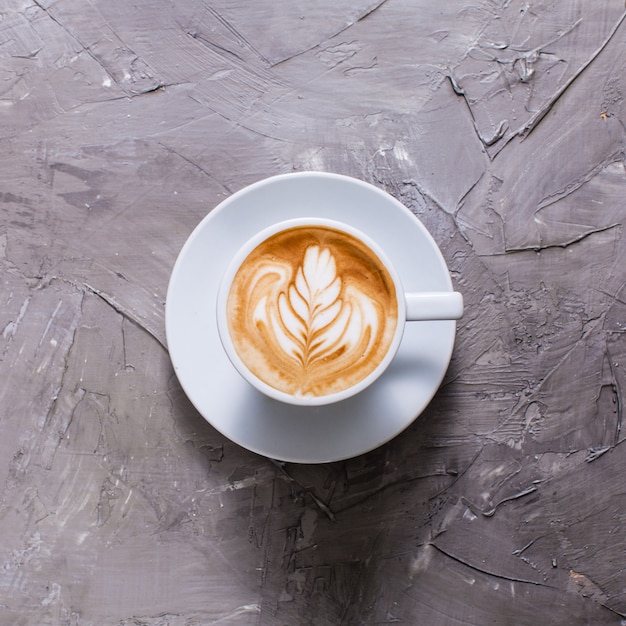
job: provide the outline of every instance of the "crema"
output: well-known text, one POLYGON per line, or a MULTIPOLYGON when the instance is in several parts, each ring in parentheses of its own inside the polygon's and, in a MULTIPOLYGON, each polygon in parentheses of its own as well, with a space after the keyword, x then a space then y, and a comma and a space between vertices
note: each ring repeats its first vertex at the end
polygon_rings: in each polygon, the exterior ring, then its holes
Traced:
POLYGON ((296 226, 274 234, 257 246, 241 264, 232 282, 227 301, 228 330, 237 355, 252 373, 271 387, 296 397, 323 396, 344 391, 367 377, 383 360, 393 340, 398 322, 398 296, 393 279, 381 260, 364 242, 348 233, 326 226, 296 226))

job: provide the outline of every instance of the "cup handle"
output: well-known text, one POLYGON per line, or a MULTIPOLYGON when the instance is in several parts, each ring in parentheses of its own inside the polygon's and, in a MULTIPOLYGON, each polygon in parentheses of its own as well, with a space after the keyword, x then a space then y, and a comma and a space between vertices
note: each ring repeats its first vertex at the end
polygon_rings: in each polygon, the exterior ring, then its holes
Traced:
POLYGON ((409 293, 405 294, 406 304, 406 321, 455 320, 461 318, 464 306, 462 294, 458 292, 424 292, 422 293, 409 293))

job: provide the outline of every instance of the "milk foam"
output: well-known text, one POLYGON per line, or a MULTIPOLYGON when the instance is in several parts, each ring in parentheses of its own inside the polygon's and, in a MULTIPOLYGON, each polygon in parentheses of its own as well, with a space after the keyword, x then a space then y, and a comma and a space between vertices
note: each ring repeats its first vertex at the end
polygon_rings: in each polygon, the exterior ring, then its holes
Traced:
POLYGON ((229 329, 238 354, 250 370, 269 385, 293 395, 326 395, 353 385, 375 368, 385 354, 397 323, 397 307, 394 284, 384 267, 372 251, 350 235, 323 226, 312 230, 321 231, 314 237, 310 228, 296 228, 291 231, 301 231, 273 242, 261 244, 244 262, 233 282, 229 299, 229 329))

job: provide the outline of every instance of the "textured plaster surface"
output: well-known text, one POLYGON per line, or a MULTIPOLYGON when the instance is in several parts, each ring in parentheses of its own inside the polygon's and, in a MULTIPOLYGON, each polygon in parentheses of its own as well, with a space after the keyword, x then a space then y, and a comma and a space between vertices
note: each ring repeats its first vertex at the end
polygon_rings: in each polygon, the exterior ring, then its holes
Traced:
POLYGON ((626 72, 626 25, 624 1, 418 0, 249 0, 2 0, 0 18, 0 624, 186 626, 200 624, 272 625, 383 624, 626 624, 626 434, 622 426, 626 383, 626 72), (164 329, 164 306, 169 276, 179 250, 197 223, 229 194, 269 175, 317 169, 355 176, 390 192, 418 216, 437 240, 466 303, 449 372, 431 405, 403 434, 368 455, 327 465, 281 464, 241 449, 214 430, 186 399, 170 365, 164 329))

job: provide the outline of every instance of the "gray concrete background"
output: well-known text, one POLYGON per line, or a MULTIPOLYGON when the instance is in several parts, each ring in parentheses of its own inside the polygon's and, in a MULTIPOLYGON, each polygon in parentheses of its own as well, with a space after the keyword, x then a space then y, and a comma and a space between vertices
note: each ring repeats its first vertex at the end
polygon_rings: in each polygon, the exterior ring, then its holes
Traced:
POLYGON ((626 461, 622 415, 626 385, 625 94, 626 28, 623 0, 447 0, 314 0, 3 0, 0 9, 0 596, 0 624, 134 625, 519 624, 624 624, 626 619, 626 461), (211 428, 186 400, 172 371, 164 334, 164 301, 171 268, 182 245, 201 218, 230 193, 266 176, 298 170, 325 170, 359 177, 390 192, 417 214, 438 241, 466 304, 450 369, 437 397, 415 423, 393 441, 363 457, 327 465, 281 465, 237 447, 211 428))

